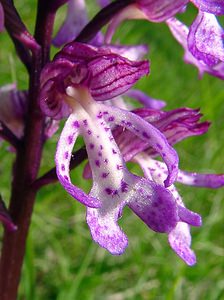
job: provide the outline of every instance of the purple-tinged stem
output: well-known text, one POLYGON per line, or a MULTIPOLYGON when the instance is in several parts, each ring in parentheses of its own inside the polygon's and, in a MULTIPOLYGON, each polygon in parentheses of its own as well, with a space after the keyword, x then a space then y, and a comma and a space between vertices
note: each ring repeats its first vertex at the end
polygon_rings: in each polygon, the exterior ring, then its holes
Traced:
MULTIPOLYGON (((58 178, 56 172, 56 168, 54 167, 39 178, 32 184, 32 188, 36 190, 37 190, 46 185, 48 185, 58 181, 58 178)), ((84 161, 87 157, 87 153, 85 148, 82 148, 77 151, 73 153, 70 163, 70 170, 74 169, 76 167, 84 161)))
POLYGON ((113 2, 107 6, 102 9, 84 28, 81 32, 76 38, 75 41, 79 42, 83 42, 86 43, 95 37, 95 36, 101 28, 105 25, 121 10, 130 4, 135 2, 135 0, 118 0, 114 2, 113 2))
MULTIPOLYGON (((36 180, 39 169, 44 139, 44 117, 40 110, 38 102, 38 97, 40 85, 40 77, 41 67, 45 65, 49 58, 49 53, 54 17, 52 12, 43 11, 38 11, 36 23, 35 38, 41 47, 33 51, 33 56, 31 66, 29 89, 29 98, 28 117, 26 121, 24 137, 17 149, 17 153, 13 175, 12 191, 9 208, 9 212, 13 221, 18 228, 15 232, 11 233, 4 231, 2 254, 0 262, 0 300, 16 300, 22 265, 25 252, 25 246, 36 195, 36 190, 32 188, 32 183, 36 180)), ((40 0, 38 4, 38 10, 45 8, 44 0, 40 0)))
POLYGON ((51 44, 53 27, 56 13, 57 9, 62 5, 68 1, 66 0, 62 0, 58 1, 52 0, 45 1, 47 0, 39 0, 38 2, 37 15, 37 20, 41 20, 41 27, 40 24, 36 23, 35 34, 36 39, 38 43, 42 46, 42 65, 43 67, 45 63, 49 61, 50 57, 50 48, 51 44))
POLYGON ((1 136, 4 140, 8 141, 16 150, 19 147, 20 141, 12 132, 4 123, 0 122, 0 138, 1 136))

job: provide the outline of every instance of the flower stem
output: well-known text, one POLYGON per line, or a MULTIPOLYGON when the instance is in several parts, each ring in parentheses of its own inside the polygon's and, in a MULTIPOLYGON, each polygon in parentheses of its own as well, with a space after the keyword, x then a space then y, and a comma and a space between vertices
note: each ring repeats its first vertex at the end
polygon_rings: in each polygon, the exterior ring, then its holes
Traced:
POLYGON ((39 169, 44 141, 44 117, 39 109, 38 99, 40 84, 40 75, 41 69, 49 59, 49 52, 52 32, 54 19, 54 13, 44 9, 44 4, 47 1, 39 0, 38 5, 38 9, 35 33, 35 39, 39 45, 32 53, 32 57, 29 88, 29 103, 27 119, 25 125, 24 137, 17 149, 17 153, 16 160, 14 165, 13 174, 12 190, 9 208, 9 212, 13 221, 18 228, 16 232, 4 232, 3 243, 0 265, 0 300, 16 300, 22 265, 25 252, 26 241, 32 214, 34 204, 36 196, 36 190, 32 187, 32 183, 36 180, 39 169))

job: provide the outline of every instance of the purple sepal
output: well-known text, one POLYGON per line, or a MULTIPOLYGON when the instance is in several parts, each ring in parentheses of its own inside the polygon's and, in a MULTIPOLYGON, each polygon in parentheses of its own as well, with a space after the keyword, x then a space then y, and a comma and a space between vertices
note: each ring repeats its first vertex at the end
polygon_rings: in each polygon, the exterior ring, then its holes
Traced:
POLYGON ((132 199, 132 200, 128 205, 134 212, 135 214, 139 216, 141 220, 145 222, 151 229, 157 232, 164 232, 168 233, 175 227, 178 221, 177 207, 174 199, 172 195, 169 190, 160 185, 158 185, 151 181, 142 178, 138 185, 137 190, 136 198, 132 199), (151 189, 151 193, 148 192, 149 187, 151 189))
MULTIPOLYGON (((122 56, 130 60, 136 61, 137 60, 143 59, 144 56, 148 53, 149 49, 148 45, 144 44, 140 44, 138 45, 108 45, 108 46, 111 51, 112 52, 122 56)), ((106 47, 105 45, 104 47, 106 47)))
POLYGON ((59 30, 57 34, 54 38, 52 42, 54 46, 59 47, 69 42, 73 41, 87 23, 87 14, 84 0, 69 0, 68 3, 66 19, 59 30))
POLYGON ((195 6, 198 7, 199 10, 216 15, 223 15, 224 13, 224 1, 222 0, 191 0, 192 4, 193 2, 195 6))
POLYGON ((197 17, 194 21, 190 27, 188 38, 188 46, 190 51, 197 59, 202 61, 206 64, 211 67, 218 64, 219 61, 224 61, 224 31, 218 22, 215 16, 211 14, 199 12, 197 17))
POLYGON ((99 48, 79 43, 72 43, 65 46, 55 57, 53 61, 44 67, 41 77, 41 84, 40 105, 43 112, 47 115, 53 118, 58 119, 69 115, 71 112, 70 106, 66 100, 66 88, 69 86, 77 87, 77 84, 87 87, 94 99, 98 101, 103 101, 117 96, 125 92, 139 79, 143 76, 149 74, 149 65, 148 61, 131 61, 117 54, 112 53, 108 47, 105 48, 101 47, 99 48))
POLYGON ((201 226, 202 223, 201 216, 196 213, 193 212, 184 207, 185 206, 179 205, 178 208, 178 215, 181 221, 193 226, 201 226))
POLYGON ((208 174, 192 173, 184 171, 179 170, 178 174, 177 181, 183 184, 188 185, 199 187, 213 188, 213 189, 222 187, 223 185, 224 187, 224 174, 208 174))
MULTIPOLYGON (((199 119, 203 116, 198 112, 200 111, 187 108, 182 108, 166 112, 162 111, 149 109, 145 108, 142 108, 132 111, 136 114, 154 126, 162 132, 165 136, 170 144, 172 145, 190 136, 200 135, 206 132, 209 126, 208 122, 199 123, 199 119)), ((134 133, 126 130, 124 131, 122 127, 116 127, 113 133, 118 144, 122 152, 124 159, 127 161, 131 160, 136 154, 142 151, 146 151, 152 157, 157 155, 157 153, 146 141, 134 136, 134 133)))
POLYGON ((98 0, 97 3, 98 1, 98 5, 102 7, 102 8, 110 4, 112 2, 109 0, 98 0))
POLYGON ((147 108, 149 108, 159 110, 166 106, 166 102, 165 102, 161 100, 155 99, 149 96, 143 92, 139 90, 135 89, 130 89, 124 94, 131 98, 135 99, 141 103, 147 108))
POLYGON ((9 214, 1 197, 0 195, 0 221, 5 227, 8 231, 13 231, 17 230, 17 227, 13 222, 9 214))
POLYGON ((7 84, 9 85, 2 86, 0 89, 0 121, 4 123, 13 133, 16 137, 20 138, 23 136, 24 124, 27 111, 28 104, 27 99, 27 92, 23 91, 18 91, 16 85, 17 84, 7 84))
POLYGON ((194 265, 196 262, 196 258, 195 254, 191 249, 190 247, 191 243, 191 238, 189 226, 188 224, 182 222, 178 222, 175 228, 169 233, 168 238, 169 243, 171 247, 182 260, 183 260, 190 266, 194 265))
POLYGON ((217 77, 221 79, 224 79, 224 63, 221 62, 213 67, 210 67, 203 62, 202 60, 198 60, 197 58, 192 55, 188 48, 187 42, 187 38, 189 31, 188 27, 175 18, 170 18, 172 19, 167 20, 167 24, 176 40, 181 44, 185 52, 184 56, 184 60, 185 62, 193 65, 196 66, 199 72, 199 77, 200 79, 203 75, 205 71, 206 72, 211 75, 217 77))
POLYGON ((182 12, 183 9, 188 2, 188 0, 179 0, 175 1, 171 0, 163 1, 165 0, 156 0, 158 1, 150 0, 138 0, 136 1, 140 8, 145 14, 150 21, 157 22, 162 22, 172 17, 179 12, 182 12))

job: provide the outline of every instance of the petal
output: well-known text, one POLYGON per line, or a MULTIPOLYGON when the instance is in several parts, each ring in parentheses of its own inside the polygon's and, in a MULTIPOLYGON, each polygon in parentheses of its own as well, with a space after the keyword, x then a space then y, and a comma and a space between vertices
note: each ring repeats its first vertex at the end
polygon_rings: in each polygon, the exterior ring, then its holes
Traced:
POLYGON ((103 7, 102 8, 110 4, 111 1, 109 0, 99 0, 97 1, 99 5, 99 6, 103 7))
POLYGON ((13 222, 9 214, 8 210, 7 210, 3 201, 0 195, 0 221, 5 227, 8 231, 14 231, 18 228, 17 227, 13 222))
POLYGON ((191 53, 198 59, 204 61, 208 66, 212 66, 216 65, 220 61, 224 61, 224 31, 213 14, 199 12, 197 17, 191 25, 188 37, 188 46, 191 53))
POLYGON ((179 218, 178 217, 176 203, 171 193, 166 189, 163 186, 155 184, 153 181, 146 180, 142 178, 138 185, 135 186, 136 192, 136 197, 133 197, 128 205, 151 229, 157 232, 170 232, 176 225, 179 218))
POLYGON ((175 228, 169 233, 168 238, 169 243, 171 247, 181 259, 183 259, 187 264, 191 266, 195 264, 196 262, 196 257, 194 253, 190 248, 191 242, 191 238, 189 226, 185 223, 181 222, 178 222, 175 228))
POLYGON ((215 188, 219 188, 223 186, 224 186, 224 175, 222 174, 208 174, 192 173, 184 171, 179 170, 178 174, 177 181, 183 184, 188 185, 200 187, 215 188))
POLYGON ((152 98, 146 94, 139 90, 135 89, 130 89, 124 94, 131 98, 135 99, 143 104, 145 107, 155 109, 161 109, 166 106, 166 103, 164 101, 152 98))
POLYGON ((125 92, 135 84, 140 78, 149 73, 149 65, 148 61, 138 61, 134 62, 122 57, 115 54, 109 54, 102 57, 97 58, 88 63, 88 68, 91 73, 91 78, 89 82, 89 89, 93 97, 96 101, 100 101, 110 99, 119 95, 125 92))
POLYGON ((69 170, 70 160, 74 144, 79 133, 79 123, 76 118, 72 113, 66 123, 59 139, 56 153, 55 158, 57 175, 60 182, 68 193, 74 198, 83 204, 90 207, 99 207, 101 204, 99 200, 93 197, 89 196, 80 189, 72 184, 70 179, 69 170))
POLYGON ((23 135, 25 118, 26 116, 28 105, 27 96, 27 92, 23 91, 18 91, 16 85, 17 84, 7 84, 9 85, 2 86, 0 89, 0 121, 1 121, 20 139, 23 135))
POLYGON ((168 143, 164 135, 160 131, 140 117, 130 112, 113 107, 106 106, 102 105, 102 109, 108 113, 109 113, 108 120, 113 118, 113 123, 121 126, 126 128, 145 141, 154 149, 161 155, 168 168, 168 175, 164 183, 166 187, 172 184, 175 180, 177 175, 178 169, 178 157, 176 152, 168 143))
POLYGON ((108 46, 110 50, 114 53, 116 53, 130 60, 136 61, 137 60, 143 59, 144 56, 148 53, 149 49, 148 50, 148 45, 144 44, 139 44, 141 45, 128 45, 130 46, 122 45, 110 45, 108 46))
POLYGON ((224 63, 220 63, 214 67, 210 67, 203 62, 203 61, 198 59, 192 55, 188 48, 187 42, 187 38, 189 30, 188 27, 175 18, 172 18, 166 21, 166 22, 171 32, 175 38, 182 46, 185 52, 184 56, 184 60, 185 62, 193 65, 196 66, 199 72, 199 77, 200 79, 203 75, 205 71, 206 72, 212 75, 221 79, 224 79, 224 63))
POLYGON ((59 47, 75 39, 82 29, 87 23, 87 14, 84 0, 70 0, 69 2, 68 0, 68 5, 66 18, 63 24, 59 30, 53 41, 54 46, 59 47))
POLYGON ((162 22, 173 16, 177 13, 182 11, 185 6, 188 2, 188 0, 176 0, 178 1, 169 0, 163 1, 165 0, 156 0, 158 1, 150 0, 138 0, 137 2, 140 8, 145 14, 147 17, 149 21, 158 22, 162 22))
POLYGON ((198 7, 199 10, 209 13, 217 15, 223 15, 224 13, 224 1, 222 0, 191 0, 192 4, 193 2, 195 6, 198 7))
POLYGON ((114 210, 110 209, 107 213, 106 209, 97 209, 87 208, 87 223, 89 226, 93 240, 99 244, 102 247, 106 249, 110 252, 115 255, 119 255, 123 253, 125 249, 128 245, 128 240, 126 236, 117 224, 118 214, 119 210, 114 209, 114 210))
POLYGON ((201 226, 202 222, 200 215, 189 210, 183 206, 179 205, 178 208, 178 214, 180 218, 181 221, 193 226, 201 226))

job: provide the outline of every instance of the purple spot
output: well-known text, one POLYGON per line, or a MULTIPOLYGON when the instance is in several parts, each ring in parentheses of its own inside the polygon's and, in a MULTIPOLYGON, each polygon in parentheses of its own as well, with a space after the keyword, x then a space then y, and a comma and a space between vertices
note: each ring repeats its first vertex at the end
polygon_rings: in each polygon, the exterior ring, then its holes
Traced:
POLYGON ((91 130, 89 130, 87 131, 88 135, 91 135, 92 134, 91 130))
POLYGON ((84 126, 87 126, 88 124, 87 120, 86 119, 84 120, 83 121, 84 126))
POLYGON ((132 123, 128 121, 127 123, 126 121, 126 125, 130 127, 131 125, 132 127, 132 123))
POLYGON ((157 142, 156 146, 161 150, 164 148, 159 144, 157 142))
POLYGON ((108 119, 109 122, 113 122, 115 120, 114 116, 110 116, 108 119))
POLYGON ((99 158, 100 157, 102 157, 102 152, 100 150, 98 153, 99 158))
POLYGON ((112 153, 115 154, 117 154, 116 150, 112 149, 112 153))
POLYGON ((99 160, 95 160, 95 165, 98 167, 100 167, 100 161, 99 160))
POLYGON ((69 153, 66 151, 64 154, 64 158, 67 159, 68 159, 69 153))
POLYGON ((123 166, 122 165, 118 165, 116 166, 117 170, 122 170, 123 168, 123 166))
POLYGON ((80 126, 78 121, 75 121, 74 120, 73 125, 75 128, 79 128, 80 126))
POLYGON ((104 129, 106 132, 110 130, 110 128, 108 127, 104 127, 104 129))
POLYGON ((68 180, 68 176, 64 176, 64 178, 67 182, 68 180))
POLYGON ((105 159, 104 161, 107 165, 108 163, 108 159, 105 159))
POLYGON ((109 174, 109 172, 107 173, 103 172, 102 174, 102 178, 106 178, 109 174))
POLYGON ((143 133, 142 131, 142 135, 143 137, 148 139, 149 138, 150 138, 148 134, 144 131, 143 133))
POLYGON ((73 142, 73 136, 71 134, 70 137, 69 135, 67 139, 69 144, 72 144, 73 142))
POLYGON ((103 148, 102 144, 101 146, 100 144, 100 150, 104 149, 103 148))
POLYGON ((93 149, 94 148, 94 144, 92 143, 90 143, 89 147, 90 145, 90 149, 93 149))
POLYGON ((108 195, 111 195, 113 191, 113 190, 109 188, 106 188, 105 191, 108 195))
POLYGON ((123 193, 128 191, 128 184, 124 181, 122 179, 121 184, 121 190, 123 193))
POLYGON ((63 163, 61 166, 61 170, 64 171, 65 171, 65 165, 63 163))
POLYGON ((102 113, 101 110, 97 116, 97 118, 100 118, 98 119, 102 118, 102 113))
POLYGON ((103 114, 106 115, 109 113, 106 111, 104 111, 103 114))

